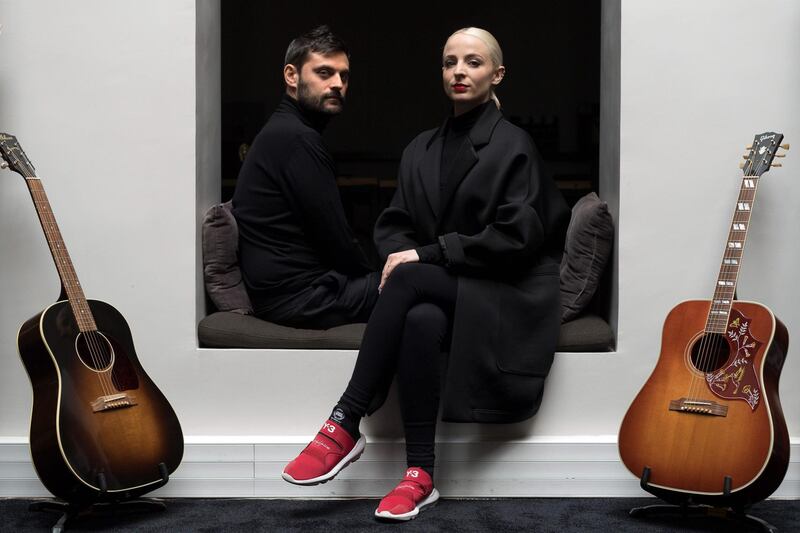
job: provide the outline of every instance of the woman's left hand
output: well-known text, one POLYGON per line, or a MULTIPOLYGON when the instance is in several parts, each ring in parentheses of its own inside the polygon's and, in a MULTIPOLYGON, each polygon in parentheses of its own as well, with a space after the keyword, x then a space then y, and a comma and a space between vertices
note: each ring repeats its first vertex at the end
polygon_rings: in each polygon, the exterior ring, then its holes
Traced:
POLYGON ((417 252, 413 249, 394 253, 389 255, 383 269, 380 284, 378 290, 381 292, 392 271, 400 264, 407 263, 419 262, 419 257, 417 252))

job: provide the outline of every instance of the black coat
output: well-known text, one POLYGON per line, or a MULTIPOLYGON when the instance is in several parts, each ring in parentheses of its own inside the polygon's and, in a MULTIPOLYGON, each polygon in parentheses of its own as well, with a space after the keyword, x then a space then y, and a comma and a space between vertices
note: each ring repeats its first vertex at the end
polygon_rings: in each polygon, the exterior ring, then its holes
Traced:
POLYGON ((494 105, 487 106, 461 146, 442 192, 438 185, 445 126, 419 134, 405 149, 400 165, 397 191, 389 208, 380 215, 375 228, 375 240, 383 260, 388 254, 439 242, 448 268, 458 276, 458 291, 449 356, 442 395, 444 421, 460 422, 516 422, 533 416, 539 408, 545 379, 552 362, 560 327, 559 264, 569 212, 562 195, 543 171, 540 157, 527 133, 508 122, 494 105))

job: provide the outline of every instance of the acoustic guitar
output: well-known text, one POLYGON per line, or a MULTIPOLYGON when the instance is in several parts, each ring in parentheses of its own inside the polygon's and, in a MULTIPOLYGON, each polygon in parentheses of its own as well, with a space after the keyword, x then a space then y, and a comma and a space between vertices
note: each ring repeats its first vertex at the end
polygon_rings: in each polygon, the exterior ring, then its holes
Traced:
POLYGON ((694 502, 720 507, 743 507, 766 498, 779 486, 787 470, 789 459, 789 438, 778 393, 779 378, 788 348, 788 330, 769 308, 759 303, 735 300, 735 291, 759 180, 779 156, 778 148, 788 149, 788 145, 781 145, 783 134, 769 132, 756 135, 743 164, 744 172, 712 299, 684 301, 672 309, 664 322, 660 355, 654 370, 625 415, 619 434, 619 450, 624 465, 641 480, 643 488, 669 502, 678 503, 694 502))
POLYGON ((58 301, 24 323, 18 333, 19 354, 34 389, 30 431, 30 448, 35 469, 44 486, 56 496, 69 502, 124 500, 147 492, 165 483, 182 459, 183 443, 181 428, 173 409, 139 363, 128 324, 114 307, 101 301, 86 299, 39 177, 14 136, 0 133, 0 162, 25 178, 61 281, 61 296, 58 301))

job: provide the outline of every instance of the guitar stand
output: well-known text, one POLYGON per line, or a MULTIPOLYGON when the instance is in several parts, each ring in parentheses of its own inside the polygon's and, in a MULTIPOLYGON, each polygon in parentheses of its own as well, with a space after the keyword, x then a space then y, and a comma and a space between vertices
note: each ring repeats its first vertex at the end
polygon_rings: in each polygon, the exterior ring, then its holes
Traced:
MULTIPOLYGON (((72 502, 57 500, 47 500, 34 502, 29 505, 28 511, 48 512, 62 515, 52 528, 50 533, 62 533, 66 531, 67 525, 77 520, 81 520, 93 516, 114 516, 121 514, 150 511, 166 511, 166 506, 162 501, 149 498, 124 499, 101 502, 96 501, 106 495, 107 489, 106 481, 104 473, 98 473, 97 480, 100 491, 97 495, 95 501, 72 502)), ((168 471, 166 466, 163 462, 158 464, 161 480, 152 490, 164 486, 169 479, 168 471)))
MULTIPOLYGON (((747 514, 744 507, 717 507, 701 504, 692 504, 691 498, 687 498, 679 504, 658 504, 632 508, 629 512, 629 516, 638 518, 643 517, 655 516, 672 517, 679 516, 684 519, 689 518, 712 517, 743 525, 755 526, 765 533, 777 533, 779 529, 764 520, 755 516, 747 514)), ((651 471, 649 467, 645 467, 639 485, 645 490, 657 496, 649 487, 649 480, 651 471)), ((729 496, 732 481, 730 476, 725 476, 723 484, 723 496, 729 496)))

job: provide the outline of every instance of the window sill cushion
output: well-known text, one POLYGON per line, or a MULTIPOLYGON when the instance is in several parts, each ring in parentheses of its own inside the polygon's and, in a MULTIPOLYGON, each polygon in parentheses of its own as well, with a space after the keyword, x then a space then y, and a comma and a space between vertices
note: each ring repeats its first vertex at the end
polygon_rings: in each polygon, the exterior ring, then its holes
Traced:
MULTIPOLYGON (((204 318, 198 326, 198 335, 201 347, 223 348, 278 349, 337 349, 358 350, 366 324, 348 324, 325 330, 313 330, 285 327, 247 315, 230 312, 216 312, 204 318)), ((607 352, 613 348, 613 333, 607 322, 598 316, 587 314, 562 324, 557 352, 607 352)))

